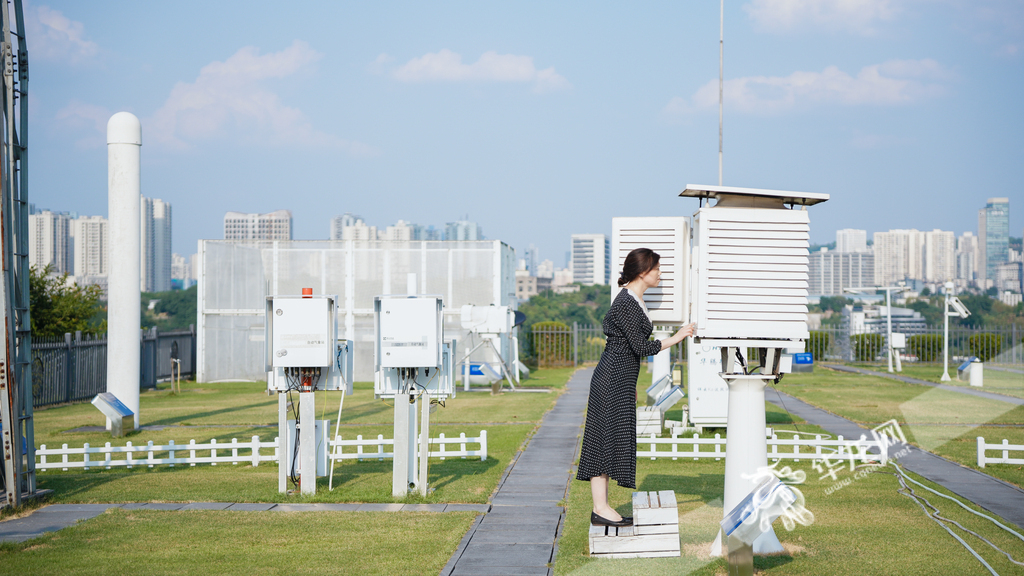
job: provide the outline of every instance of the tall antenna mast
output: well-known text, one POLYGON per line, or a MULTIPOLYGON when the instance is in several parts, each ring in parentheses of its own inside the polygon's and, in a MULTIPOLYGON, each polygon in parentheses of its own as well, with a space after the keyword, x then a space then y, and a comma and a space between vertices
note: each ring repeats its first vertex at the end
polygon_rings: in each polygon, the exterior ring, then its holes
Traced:
POLYGON ((723 73, 724 35, 724 0, 720 0, 720 67, 719 90, 719 140, 718 163, 718 184, 720 187, 723 183, 722 170, 723 160, 723 73))

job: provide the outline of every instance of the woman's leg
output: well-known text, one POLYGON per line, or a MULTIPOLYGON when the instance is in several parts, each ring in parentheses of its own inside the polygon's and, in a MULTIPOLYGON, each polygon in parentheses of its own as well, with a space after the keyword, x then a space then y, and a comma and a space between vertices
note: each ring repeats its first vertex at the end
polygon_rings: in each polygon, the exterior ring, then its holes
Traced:
POLYGON ((610 505, 608 501, 608 495, 609 477, 606 473, 602 475, 593 477, 590 480, 592 492, 593 506, 593 511, 598 515, 608 520, 614 521, 618 521, 622 519, 621 515, 616 512, 610 505))

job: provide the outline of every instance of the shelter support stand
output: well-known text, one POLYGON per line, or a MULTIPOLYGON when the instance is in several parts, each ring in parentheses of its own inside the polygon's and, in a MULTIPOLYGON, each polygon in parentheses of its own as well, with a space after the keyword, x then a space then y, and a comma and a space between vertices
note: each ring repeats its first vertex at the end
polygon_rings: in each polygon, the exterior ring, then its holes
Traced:
POLYGON ((415 491, 424 496, 428 494, 429 421, 430 397, 426 394, 401 393, 395 396, 394 413, 394 445, 392 495, 399 498, 407 496, 410 491, 415 491), (420 408, 419 423, 417 419, 417 402, 420 408))
MULTIPOLYGON (((507 380, 512 390, 516 390, 511 371, 507 366, 504 360, 491 339, 484 337, 483 340, 467 352, 462 361, 463 369, 463 383, 465 392, 470 390, 469 378, 470 374, 470 358, 473 352, 484 346, 488 346, 495 354, 499 361, 504 379, 507 380)), ((492 386, 492 393, 497 394, 501 389, 501 379, 492 386)))
POLYGON ((317 470, 316 453, 316 447, 315 392, 300 392, 299 420, 296 424, 295 434, 299 439, 299 452, 300 488, 303 495, 316 493, 316 474, 317 470))
MULTIPOLYGON (((656 383, 666 376, 671 377, 671 366, 670 349, 666 348, 654 356, 652 367, 652 382, 656 383)), ((655 330, 653 337, 658 340, 663 340, 671 336, 670 332, 665 330, 661 327, 655 330)))
POLYGON ((292 449, 288 444, 287 404, 287 393, 283 392, 278 392, 278 417, 279 423, 278 446, 278 460, 279 468, 278 473, 279 493, 287 493, 287 485, 288 451, 292 449))
MULTIPOLYGON (((720 375, 729 386, 728 415, 728 435, 726 447, 724 513, 730 511, 755 489, 761 475, 767 473, 767 448, 764 388, 777 377, 771 371, 782 350, 769 348, 763 350, 766 374, 746 374, 746 370, 735 360, 740 350, 736 347, 722 347, 722 361, 723 371, 720 375)), ((770 526, 751 546, 733 538, 728 539, 729 576, 753 575, 753 553, 771 553, 784 551, 773 530, 770 526)), ((712 556, 721 555, 722 535, 720 530, 711 551, 712 556)))

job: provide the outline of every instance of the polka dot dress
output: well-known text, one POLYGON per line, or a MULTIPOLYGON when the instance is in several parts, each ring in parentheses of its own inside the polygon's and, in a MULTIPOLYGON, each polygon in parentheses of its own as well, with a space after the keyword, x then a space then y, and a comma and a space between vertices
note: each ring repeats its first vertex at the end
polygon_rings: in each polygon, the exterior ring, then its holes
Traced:
POLYGON ((640 304, 625 290, 621 290, 605 316, 603 330, 607 338, 607 343, 591 382, 586 421, 577 476, 578 480, 589 481, 592 477, 607 474, 621 486, 635 489, 636 455, 636 387, 641 358, 659 353, 662 345, 659 340, 649 341, 653 326, 640 304))

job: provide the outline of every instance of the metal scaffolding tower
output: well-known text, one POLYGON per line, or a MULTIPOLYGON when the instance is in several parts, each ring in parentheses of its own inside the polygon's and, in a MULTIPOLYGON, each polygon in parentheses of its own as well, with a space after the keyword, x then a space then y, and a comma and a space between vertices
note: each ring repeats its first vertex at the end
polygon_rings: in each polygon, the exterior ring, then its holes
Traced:
POLYGON ((0 420, 3 467, 2 487, 4 498, 0 506, 19 506, 23 498, 36 495, 31 362, 31 337, 29 311, 28 204, 27 182, 28 64, 22 0, 4 0, 0 10, 0 22, 2 26, 2 113, 0 133, 0 243, 3 269, 3 281, 0 285, 0 306, 3 318, 0 336, 0 420))

